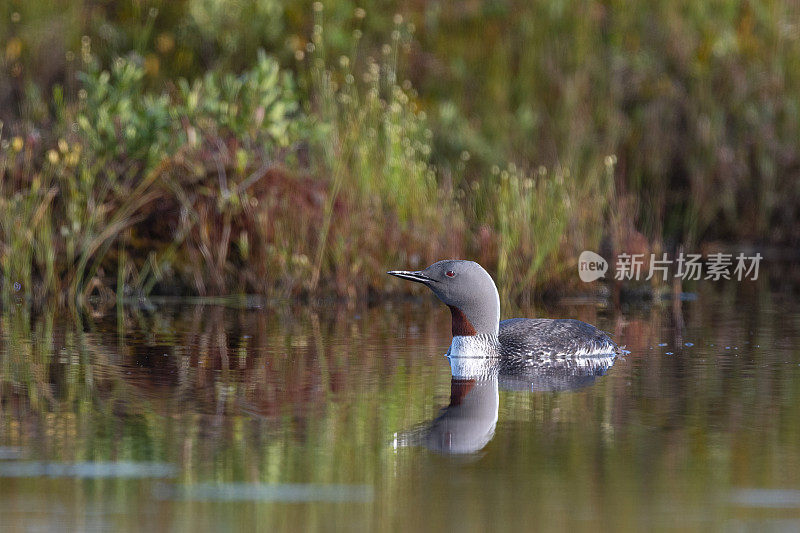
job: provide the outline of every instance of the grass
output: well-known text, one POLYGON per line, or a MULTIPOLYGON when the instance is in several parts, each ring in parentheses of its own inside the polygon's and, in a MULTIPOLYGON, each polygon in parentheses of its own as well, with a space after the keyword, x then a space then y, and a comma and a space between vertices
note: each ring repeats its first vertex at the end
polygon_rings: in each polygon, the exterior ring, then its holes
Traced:
POLYGON ((89 298, 110 306, 121 297, 154 293, 212 295, 259 293, 294 297, 331 294, 350 299, 407 287, 384 279, 387 267, 419 267, 443 257, 474 257, 496 275, 505 297, 528 301, 545 292, 569 290, 575 282, 574 265, 579 251, 610 243, 612 250, 696 248, 710 240, 741 240, 756 244, 796 245, 798 233, 797 125, 799 41, 791 23, 797 9, 786 3, 744 7, 726 0, 715 10, 685 2, 659 2, 635 8, 590 2, 568 8, 552 2, 534 5, 478 4, 461 9, 403 6, 399 13, 339 0, 302 7, 266 3, 252 9, 213 0, 143 4, 126 0, 109 7, 77 3, 62 13, 55 4, 10 4, 0 9, 0 29, 10 36, 0 62, 0 104, 0 264, 4 301, 21 294, 29 301, 83 305, 89 298), (57 24, 66 31, 41 33, 57 24))
POLYGON ((58 86, 53 92, 59 121, 53 128, 54 139, 3 138, 0 191, 8 206, 0 223, 5 294, 9 298, 17 282, 34 303, 54 298, 80 306, 91 298, 111 303, 124 296, 159 292, 208 295, 251 292, 287 295, 333 293, 353 299, 384 282, 376 277, 390 258, 392 264, 432 262, 454 239, 448 235, 431 239, 427 227, 462 223, 446 206, 451 200, 438 188, 434 170, 427 162, 431 134, 410 93, 396 83, 397 38, 385 57, 355 65, 344 55, 335 67, 327 64, 321 50, 307 57, 310 100, 303 102, 296 93, 294 76, 262 52, 252 68, 238 75, 213 71, 196 80, 179 79, 170 90, 154 91, 146 87, 146 61, 136 54, 116 58, 110 69, 103 69, 85 41, 82 50, 81 88, 76 102, 64 101, 58 86), (399 238, 405 245, 388 253, 385 242, 399 238))

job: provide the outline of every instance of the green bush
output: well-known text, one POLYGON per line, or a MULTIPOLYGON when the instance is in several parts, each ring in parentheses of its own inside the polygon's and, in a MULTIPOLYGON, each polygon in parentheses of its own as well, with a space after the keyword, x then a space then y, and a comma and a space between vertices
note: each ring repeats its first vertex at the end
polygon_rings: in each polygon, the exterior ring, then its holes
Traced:
POLYGON ((49 0, 0 6, 0 32, 9 36, 0 55, 0 119, 6 120, 0 141, 0 259, 5 287, 17 279, 40 292, 77 295, 106 290, 217 293, 248 291, 294 294, 327 291, 351 297, 358 291, 392 288, 381 276, 387 265, 417 266, 444 256, 474 256, 497 274, 512 297, 569 285, 575 253, 607 241, 618 251, 633 242, 644 249, 694 248, 707 240, 734 240, 797 245, 800 184, 797 178, 800 41, 794 30, 795 9, 790 4, 746 5, 730 0, 713 5, 661 0, 632 7, 618 2, 475 3, 467 5, 330 2, 307 5, 199 0, 61 4, 49 0))

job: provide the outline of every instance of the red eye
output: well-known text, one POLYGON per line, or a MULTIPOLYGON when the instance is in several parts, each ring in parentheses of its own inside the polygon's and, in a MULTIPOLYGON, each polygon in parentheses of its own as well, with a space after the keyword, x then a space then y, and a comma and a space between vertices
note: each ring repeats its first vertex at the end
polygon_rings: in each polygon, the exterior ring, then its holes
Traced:
POLYGON ((451 277, 451 278, 455 276, 455 273, 452 271, 448 271, 445 273, 447 277, 451 277))

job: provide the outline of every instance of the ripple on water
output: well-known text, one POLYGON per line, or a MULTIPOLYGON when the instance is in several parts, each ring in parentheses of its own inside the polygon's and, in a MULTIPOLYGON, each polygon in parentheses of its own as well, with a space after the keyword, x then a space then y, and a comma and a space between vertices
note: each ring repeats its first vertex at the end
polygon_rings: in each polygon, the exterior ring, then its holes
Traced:
POLYGON ((371 485, 322 484, 275 484, 253 483, 201 483, 193 485, 169 486, 163 485, 155 488, 154 495, 157 499, 166 500, 199 501, 229 501, 292 502, 371 502, 374 498, 374 491, 371 485))
POLYGON ((778 489, 763 489, 747 488, 733 490, 730 497, 731 502, 735 505, 743 507, 783 509, 794 508, 800 508, 800 490, 778 489))
POLYGON ((37 477, 60 478, 127 478, 131 479, 142 478, 168 478, 175 477, 178 472, 177 467, 169 463, 147 462, 87 462, 65 463, 32 461, 28 462, 15 462, 0 462, 0 478, 32 478, 37 477))
POLYGON ((13 446, 0 446, 0 460, 8 460, 19 459, 24 456, 24 451, 21 447, 13 446))

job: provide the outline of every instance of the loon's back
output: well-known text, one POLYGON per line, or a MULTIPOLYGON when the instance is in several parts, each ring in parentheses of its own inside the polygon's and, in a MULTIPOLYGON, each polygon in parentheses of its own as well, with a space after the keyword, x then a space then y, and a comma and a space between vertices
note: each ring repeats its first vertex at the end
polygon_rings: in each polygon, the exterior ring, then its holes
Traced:
POLYGON ((613 356, 621 351, 606 333, 589 324, 573 319, 537 319, 515 318, 499 321, 499 340, 502 357, 530 360, 543 359, 555 359, 592 356, 613 356))

